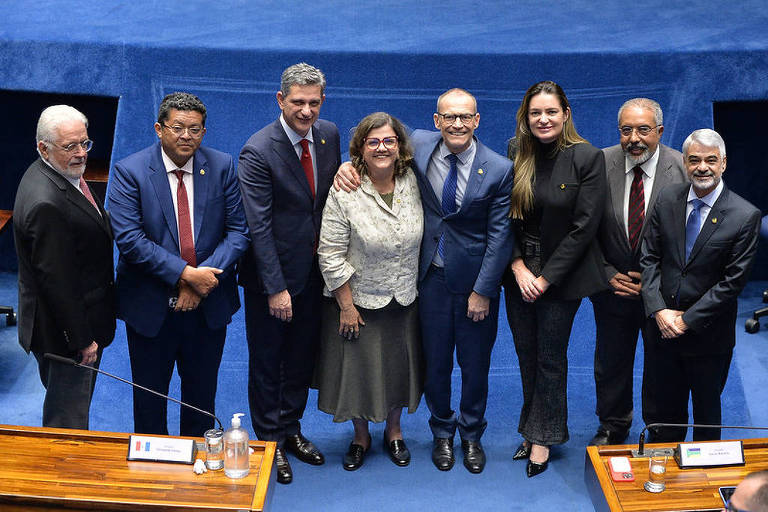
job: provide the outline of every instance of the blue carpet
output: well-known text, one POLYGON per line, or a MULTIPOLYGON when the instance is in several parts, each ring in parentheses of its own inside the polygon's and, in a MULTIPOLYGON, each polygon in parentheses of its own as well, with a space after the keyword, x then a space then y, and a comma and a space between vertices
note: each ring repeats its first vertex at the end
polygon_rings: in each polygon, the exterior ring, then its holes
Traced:
MULTIPOLYGON (((532 480, 524 477, 525 462, 513 462, 510 457, 519 440, 517 422, 521 399, 519 371, 510 333, 502 313, 499 334, 492 358, 488 412, 488 428, 483 440, 489 458, 485 472, 471 476, 460 463, 447 474, 436 470, 430 461, 431 435, 427 427, 428 411, 423 402, 415 414, 403 416, 403 430, 414 459, 409 467, 396 468, 381 449, 382 424, 372 427, 374 443, 363 467, 353 474, 343 470, 340 462, 351 438, 351 425, 333 423, 330 416, 316 410, 316 394, 311 392, 302 430, 325 452, 327 463, 319 467, 293 462, 294 484, 275 488, 274 501, 275 511, 354 510, 454 510, 466 508, 476 510, 587 510, 592 509, 583 480, 585 446, 596 428, 594 388, 592 369, 594 325, 590 301, 584 301, 577 315, 569 350, 569 426, 572 440, 553 450, 550 470, 532 480)), ((751 282, 741 296, 735 356, 723 399, 723 422, 734 424, 768 425, 763 391, 768 383, 768 357, 764 348, 768 337, 768 328, 750 336, 743 331, 743 322, 760 303, 761 294, 768 282, 751 282)), ((15 327, 4 327, 0 319, 0 423, 40 425, 43 392, 32 356, 26 356, 17 344, 15 327)), ((234 412, 247 412, 247 347, 244 334, 243 314, 240 310, 230 326, 220 371, 216 413, 225 423, 234 412)), ((99 375, 93 402, 90 424, 93 430, 132 431, 132 404, 130 387, 99 375)), ((104 353, 102 369, 129 379, 130 373, 123 323, 112 346, 104 353)), ((16 304, 15 274, 0 273, 0 304, 16 304)), ((641 353, 635 365, 636 411, 640 410, 639 394, 642 372, 641 353)), ((725 431, 723 436, 735 438, 766 437, 759 431, 733 431, 725 431)), ((178 433, 178 406, 169 404, 170 430, 178 433)), ((629 440, 636 439, 643 424, 637 418, 629 440)), ((171 394, 179 397, 178 380, 175 376, 171 394)), ((455 369, 454 388, 461 382, 455 369)), ((251 428, 248 416, 244 417, 244 427, 251 428)))

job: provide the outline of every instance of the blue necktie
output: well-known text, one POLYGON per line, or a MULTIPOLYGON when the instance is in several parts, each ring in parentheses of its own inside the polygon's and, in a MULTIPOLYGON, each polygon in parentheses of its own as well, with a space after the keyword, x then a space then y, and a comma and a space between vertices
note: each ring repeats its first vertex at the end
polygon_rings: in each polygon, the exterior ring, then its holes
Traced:
MULTIPOLYGON (((450 161, 450 167, 449 172, 444 183, 442 194, 442 204, 443 214, 446 215, 456 212, 456 199, 457 177, 457 163, 458 157, 454 154, 450 153, 446 158, 450 161)), ((442 259, 444 256, 444 236, 442 233, 438 245, 438 253, 442 259)))
POLYGON ((701 223, 700 218, 700 209, 705 203, 697 198, 692 201, 693 208, 687 219, 686 228, 686 242, 685 246, 686 256, 686 263, 690 257, 691 252, 699 233, 699 227, 701 223))

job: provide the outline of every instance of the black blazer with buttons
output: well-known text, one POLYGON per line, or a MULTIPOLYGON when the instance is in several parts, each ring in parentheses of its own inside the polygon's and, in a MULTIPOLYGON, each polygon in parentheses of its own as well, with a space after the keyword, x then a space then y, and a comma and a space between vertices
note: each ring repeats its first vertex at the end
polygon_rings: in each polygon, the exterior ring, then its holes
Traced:
MULTIPOLYGON (((536 205, 542 205, 542 216, 540 228, 542 274, 551 285, 543 297, 553 299, 579 299, 605 289, 609 287, 603 268, 603 260, 596 237, 604 209, 607 191, 604 156, 602 151, 587 143, 579 143, 563 149, 556 157, 549 186, 544 195, 535 198, 536 205)), ((508 145, 508 156, 513 160, 517 142, 513 138, 508 145)), ((518 245, 521 237, 517 236, 513 259, 522 255, 522 248, 518 245)), ((522 224, 516 221, 516 232, 522 229, 522 224)))
MULTIPOLYGON (((690 330, 672 343, 681 353, 690 355, 730 352, 735 342, 735 324, 737 313, 737 297, 747 282, 756 251, 760 221, 760 211, 725 186, 704 222, 692 250, 689 260, 685 262, 685 230, 687 197, 690 184, 671 185, 660 193, 641 248, 642 294, 646 314, 650 317, 653 313, 666 308, 685 311, 682 318, 690 330)), ((660 335, 654 324, 653 333, 660 335)))

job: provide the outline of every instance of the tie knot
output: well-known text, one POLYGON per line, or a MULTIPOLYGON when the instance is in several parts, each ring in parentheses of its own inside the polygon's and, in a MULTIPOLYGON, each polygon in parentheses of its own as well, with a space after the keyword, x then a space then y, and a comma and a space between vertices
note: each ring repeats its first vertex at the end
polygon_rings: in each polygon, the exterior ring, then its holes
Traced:
POLYGON ((643 170, 641 166, 637 165, 633 168, 633 172, 634 172, 636 178, 642 178, 643 172, 643 170))
POLYGON ((306 139, 301 139, 299 142, 302 148, 302 150, 306 152, 309 151, 309 141, 306 139))
POLYGON ((456 164, 458 160, 458 156, 455 154, 451 153, 446 157, 452 165, 456 165, 456 164))
POLYGON ((694 210, 699 210, 705 203, 701 200, 697 198, 696 198, 692 200, 692 205, 694 210))
POLYGON ((180 169, 175 169, 177 170, 172 171, 180 182, 183 181, 184 171, 180 169))

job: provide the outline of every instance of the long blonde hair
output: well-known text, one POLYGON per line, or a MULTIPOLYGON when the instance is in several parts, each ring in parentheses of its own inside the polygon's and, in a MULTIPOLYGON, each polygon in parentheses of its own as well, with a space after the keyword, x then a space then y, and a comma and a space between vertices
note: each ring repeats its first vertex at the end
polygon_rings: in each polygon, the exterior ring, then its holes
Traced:
POLYGON ((563 128, 558 138, 555 152, 575 144, 588 143, 577 132, 573 122, 568 99, 560 86, 553 81, 543 81, 535 84, 528 89, 517 112, 515 139, 511 141, 508 151, 508 157, 514 160, 515 166, 515 173, 513 189, 511 195, 511 207, 510 216, 515 219, 523 219, 526 213, 532 210, 534 202, 534 190, 537 145, 541 144, 532 134, 528 121, 528 112, 531 99, 538 94, 550 94, 556 96, 564 113, 569 113, 563 124, 563 128))

